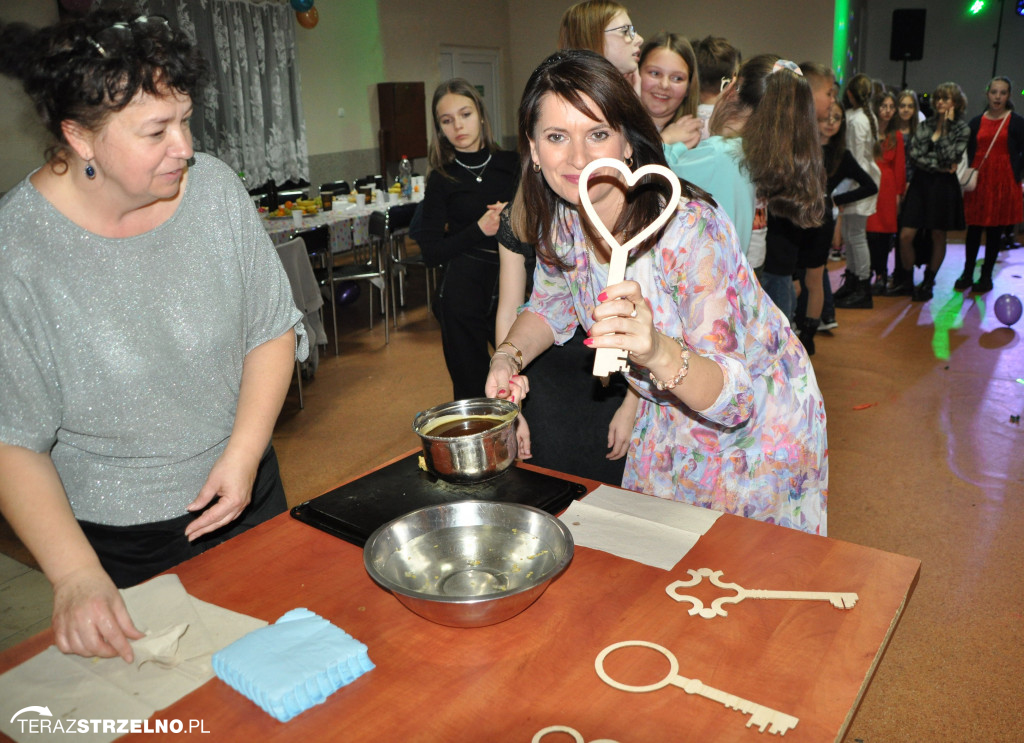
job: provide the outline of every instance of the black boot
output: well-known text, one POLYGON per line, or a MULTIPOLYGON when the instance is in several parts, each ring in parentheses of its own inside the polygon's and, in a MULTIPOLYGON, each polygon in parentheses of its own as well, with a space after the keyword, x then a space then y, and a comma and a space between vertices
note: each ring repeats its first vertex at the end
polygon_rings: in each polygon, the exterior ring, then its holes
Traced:
POLYGON ((957 278, 954 284, 954 289, 959 292, 963 292, 972 287, 972 272, 965 271, 961 276, 957 278))
POLYGON ((930 301, 933 297, 933 289, 935 281, 935 273, 926 269, 922 283, 914 288, 911 301, 920 302, 930 301))
POLYGON ((799 339, 805 348, 809 356, 813 356, 815 353, 814 337, 818 329, 820 323, 820 319, 814 318, 805 318, 801 321, 798 335, 799 339))
POLYGON ((839 288, 834 291, 833 296, 834 300, 840 299, 852 293, 858 287, 858 280, 855 274, 848 269, 843 272, 842 282, 839 288))
POLYGON ((875 296, 883 296, 886 294, 888 285, 888 276, 886 272, 876 272, 874 281, 871 286, 871 293, 875 296))
POLYGON ((981 275, 978 281, 973 283, 972 288, 975 293, 982 294, 991 291, 993 288, 992 276, 991 271, 986 272, 984 266, 981 275))
POLYGON ((869 279, 858 279, 854 278, 855 285, 851 292, 844 297, 835 299, 834 304, 837 308, 849 309, 853 308, 860 309, 868 309, 873 308, 873 301, 869 279))
POLYGON ((914 288, 913 283, 913 271, 899 266, 894 271, 892 284, 887 293, 888 296, 911 296, 914 288))

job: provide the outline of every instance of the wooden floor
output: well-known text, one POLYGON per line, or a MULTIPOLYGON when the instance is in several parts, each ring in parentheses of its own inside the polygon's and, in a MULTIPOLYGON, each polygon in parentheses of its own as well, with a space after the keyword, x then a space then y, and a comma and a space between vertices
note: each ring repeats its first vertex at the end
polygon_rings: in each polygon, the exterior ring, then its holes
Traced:
MULTIPOLYGON (((1024 297, 1024 249, 1000 253, 995 290, 982 297, 953 293, 952 284, 962 265, 962 246, 952 244, 932 302, 918 305, 905 298, 878 298, 874 310, 839 310, 837 330, 818 336, 814 365, 827 405, 830 454, 829 536, 922 559, 921 579, 845 739, 850 743, 890 743, 898 741, 1005 742, 1024 740, 1024 606, 1020 588, 1024 565, 1024 432, 1011 418, 1024 409, 1024 320, 1009 329, 994 319, 992 304, 1003 292, 1024 297)), ((419 444, 410 427, 415 413, 452 397, 441 353, 438 325, 423 307, 422 276, 413 274, 408 308, 385 346, 380 321, 369 331, 367 296, 341 310, 341 355, 324 357, 314 379, 305 384, 305 410, 292 389, 274 435, 290 503, 299 503, 419 444)), ((0 538, 0 552, 17 556, 17 547, 0 538)))

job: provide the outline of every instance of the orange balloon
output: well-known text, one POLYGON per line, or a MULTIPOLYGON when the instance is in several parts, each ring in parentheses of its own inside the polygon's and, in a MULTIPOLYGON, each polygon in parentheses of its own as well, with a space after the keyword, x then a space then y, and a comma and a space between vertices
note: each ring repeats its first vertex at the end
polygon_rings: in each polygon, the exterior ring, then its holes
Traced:
POLYGON ((317 24, 319 20, 319 16, 317 8, 314 6, 308 10, 303 12, 296 12, 296 17, 299 24, 305 28, 310 29, 314 28, 317 24))

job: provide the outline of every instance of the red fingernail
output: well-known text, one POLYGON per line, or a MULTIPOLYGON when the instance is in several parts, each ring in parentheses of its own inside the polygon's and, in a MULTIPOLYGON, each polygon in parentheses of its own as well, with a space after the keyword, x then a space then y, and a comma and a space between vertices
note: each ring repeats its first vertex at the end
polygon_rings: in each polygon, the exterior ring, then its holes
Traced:
POLYGON ((506 394, 506 390, 502 389, 500 389, 497 394, 499 395, 503 395, 506 394))
POLYGON ((601 302, 603 302, 607 300, 607 294, 604 290, 598 295, 597 299, 601 302))
POLYGON ((588 346, 588 347, 593 345, 593 339, 588 337, 583 340, 584 345, 588 346))

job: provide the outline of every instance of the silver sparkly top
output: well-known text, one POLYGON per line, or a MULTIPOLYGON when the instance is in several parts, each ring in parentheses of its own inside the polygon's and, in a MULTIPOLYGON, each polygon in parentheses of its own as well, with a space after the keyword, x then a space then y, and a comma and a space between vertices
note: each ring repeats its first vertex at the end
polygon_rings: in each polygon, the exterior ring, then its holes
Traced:
POLYGON ((169 220, 146 234, 120 239, 104 238, 80 228, 60 213, 25 179, 0 201, 0 441, 51 454, 77 519, 111 525, 139 524, 180 517, 199 491, 229 437, 234 420, 244 357, 249 351, 295 327, 304 353, 306 339, 283 267, 239 178, 221 161, 197 153, 180 206, 169 220))

